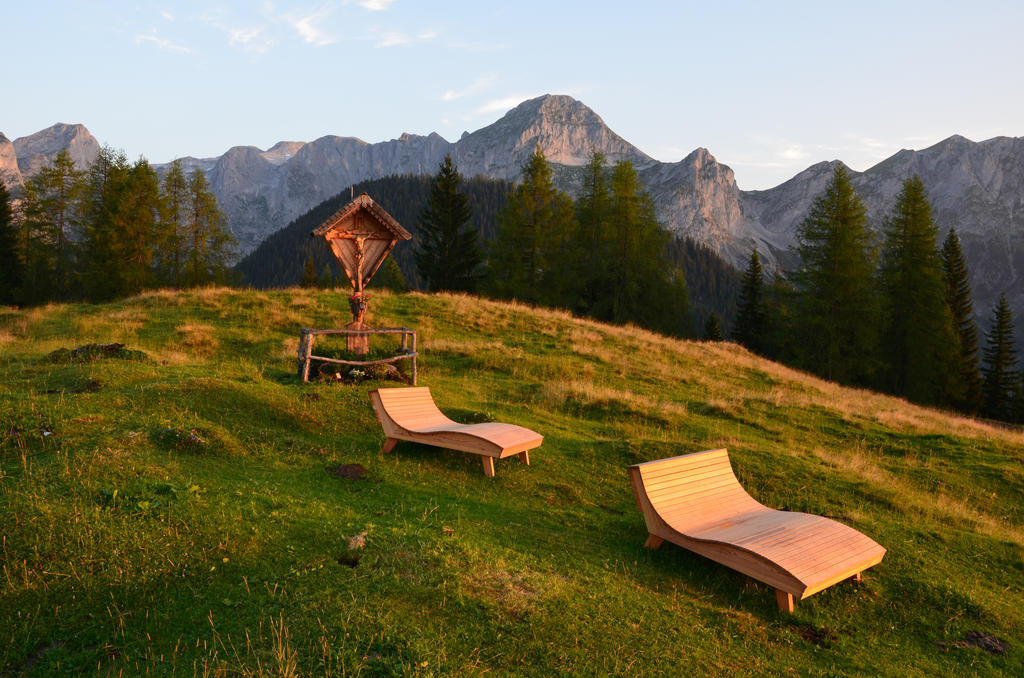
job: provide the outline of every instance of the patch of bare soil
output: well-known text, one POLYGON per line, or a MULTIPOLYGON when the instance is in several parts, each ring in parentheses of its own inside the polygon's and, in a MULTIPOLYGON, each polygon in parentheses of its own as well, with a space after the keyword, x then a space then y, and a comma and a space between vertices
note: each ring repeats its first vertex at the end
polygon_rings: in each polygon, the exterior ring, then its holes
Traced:
POLYGON ((345 479, 362 479, 367 476, 368 470, 360 464, 342 464, 340 465, 325 468, 327 472, 337 477, 345 479))
POLYGON ((940 648, 944 649, 953 648, 979 648, 993 655, 1004 655, 1009 648, 1009 644, 1005 641, 991 635, 976 631, 969 631, 963 639, 950 641, 937 642, 936 645, 940 648))
POLYGON ((833 642, 837 639, 837 634, 832 630, 826 627, 803 626, 799 631, 800 636, 806 641, 817 646, 825 648, 829 648, 833 642))

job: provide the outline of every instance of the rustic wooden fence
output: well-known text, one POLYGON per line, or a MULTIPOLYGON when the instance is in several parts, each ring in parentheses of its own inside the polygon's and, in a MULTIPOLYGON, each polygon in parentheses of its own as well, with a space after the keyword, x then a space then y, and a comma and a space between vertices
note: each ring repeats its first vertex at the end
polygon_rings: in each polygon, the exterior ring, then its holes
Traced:
POLYGON ((355 366, 365 366, 395 363, 402 360, 411 360, 411 380, 413 385, 417 385, 417 347, 416 330, 402 328, 362 329, 322 329, 302 328, 298 353, 298 373, 303 382, 308 381, 311 363, 315 360, 321 362, 355 366), (401 339, 400 352, 392 357, 374 360, 349 360, 312 355, 312 351, 317 336, 326 335, 366 336, 375 334, 399 334, 401 339))

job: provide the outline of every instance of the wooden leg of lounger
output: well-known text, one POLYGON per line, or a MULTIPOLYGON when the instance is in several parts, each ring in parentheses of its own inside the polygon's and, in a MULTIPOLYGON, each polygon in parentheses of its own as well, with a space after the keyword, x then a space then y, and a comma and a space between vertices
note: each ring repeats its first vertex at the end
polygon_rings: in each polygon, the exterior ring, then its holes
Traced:
POLYGON ((528 451, 524 451, 518 454, 521 461, 526 465, 530 465, 529 455, 528 451))
POLYGON ((399 441, 393 438, 387 438, 384 443, 381 450, 384 454, 392 451, 395 447, 399 441))
POLYGON ((481 456, 484 472, 487 477, 494 477, 495 473, 494 464, 494 458, 489 456, 485 455, 481 456))
POLYGON ((795 606, 792 594, 776 588, 776 596, 779 609, 785 612, 790 613, 794 612, 795 606))
POLYGON ((862 574, 863 573, 859 572, 857 573, 851 577, 852 580, 858 583, 862 582, 862 574))
POLYGON ((652 534, 650 534, 644 544, 644 547, 654 550, 658 549, 664 542, 664 539, 652 534))

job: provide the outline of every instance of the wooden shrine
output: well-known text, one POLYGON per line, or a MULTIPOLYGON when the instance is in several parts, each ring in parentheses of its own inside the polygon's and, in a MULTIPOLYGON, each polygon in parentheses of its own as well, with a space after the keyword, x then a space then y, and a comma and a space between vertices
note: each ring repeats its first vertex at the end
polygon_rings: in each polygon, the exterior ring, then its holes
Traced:
MULTIPOLYGON (((366 331, 372 329, 363 321, 369 299, 364 289, 398 241, 411 239, 411 234, 407 231, 366 193, 362 193, 312 232, 313 236, 325 239, 352 285, 353 293, 349 298, 353 321, 344 327, 348 330, 366 331)), ((350 334, 347 339, 347 349, 361 356, 368 353, 368 334, 350 334)))
POLYGON ((352 321, 340 329, 302 328, 298 353, 299 376, 307 382, 312 361, 358 366, 374 365, 408 359, 412 362, 412 383, 416 384, 416 332, 407 328, 372 328, 363 321, 370 297, 365 291, 366 286, 398 241, 411 239, 411 234, 407 231, 366 193, 362 193, 312 231, 312 236, 324 238, 352 285, 353 292, 349 299, 352 321), (315 338, 322 335, 346 335, 347 350, 359 356, 365 356, 369 350, 369 337, 375 334, 398 334, 402 340, 398 355, 379 360, 344 360, 312 355, 315 338))

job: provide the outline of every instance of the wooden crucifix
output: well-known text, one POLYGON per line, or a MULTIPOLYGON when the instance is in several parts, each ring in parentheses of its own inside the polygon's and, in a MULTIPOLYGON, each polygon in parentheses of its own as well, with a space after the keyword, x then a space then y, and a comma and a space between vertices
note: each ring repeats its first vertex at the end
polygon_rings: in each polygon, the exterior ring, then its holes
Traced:
MULTIPOLYGON (((344 328, 356 330, 371 329, 363 322, 369 297, 363 289, 378 270, 398 240, 409 240, 412 236, 366 193, 362 193, 313 231, 311 235, 325 239, 352 285, 353 293, 350 297, 350 309, 354 320, 344 328)), ((347 349, 359 355, 365 355, 368 351, 368 335, 349 335, 347 349)))

